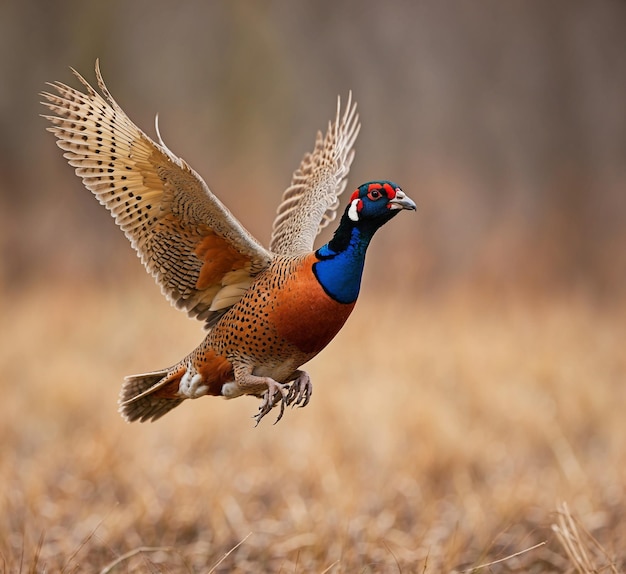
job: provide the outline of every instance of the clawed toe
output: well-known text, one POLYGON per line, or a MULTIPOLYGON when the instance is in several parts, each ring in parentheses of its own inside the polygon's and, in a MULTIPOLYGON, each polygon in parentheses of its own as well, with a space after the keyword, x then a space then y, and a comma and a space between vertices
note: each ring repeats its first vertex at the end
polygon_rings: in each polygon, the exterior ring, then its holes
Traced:
POLYGON ((274 407, 280 401, 281 409, 279 415, 274 424, 275 424, 282 418, 284 411, 285 401, 289 394, 289 390, 288 385, 268 379, 268 388, 263 395, 261 404, 258 412, 254 417, 257 426, 265 415, 267 415, 274 407))
POLYGON ((268 383, 268 388, 263 395, 261 404, 257 413, 254 417, 257 426, 265 415, 266 415, 280 402, 280 411, 274 424, 278 423, 282 418, 285 410, 285 406, 298 407, 302 408, 308 404, 312 393, 312 384, 309 376, 305 371, 300 371, 297 378, 289 385, 277 382, 270 379, 268 383))
POLYGON ((308 373, 301 371, 297 379, 292 384, 289 390, 289 393, 285 400, 286 404, 293 407, 297 406, 301 408, 306 406, 308 403, 312 394, 312 384, 308 373))

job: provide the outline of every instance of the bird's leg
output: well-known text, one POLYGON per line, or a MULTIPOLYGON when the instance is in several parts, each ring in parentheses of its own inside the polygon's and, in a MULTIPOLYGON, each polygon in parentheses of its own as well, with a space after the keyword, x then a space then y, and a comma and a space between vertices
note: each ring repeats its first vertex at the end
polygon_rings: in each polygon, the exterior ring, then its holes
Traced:
MULTIPOLYGON (((301 408, 307 405, 312 394, 312 385, 309 374, 304 371, 298 370, 293 373, 297 376, 290 385, 287 394, 285 394, 284 384, 276 383, 281 386, 282 399, 280 402, 280 412, 274 424, 278 423, 282 419, 286 405, 297 406, 301 408)), ((259 409, 259 413, 256 415, 257 421, 257 426, 260 421, 273 407, 275 403, 276 393, 272 405, 268 405, 265 399, 259 409)))
POLYGON ((262 377, 267 380, 267 388, 262 397, 262 401, 258 413, 254 416, 257 427, 263 417, 270 412, 275 405, 277 401, 280 401, 281 409, 279 414, 274 424, 276 424, 283 416, 285 404, 285 400, 288 395, 289 391, 287 384, 280 383, 268 377, 262 377))
POLYGON ((307 405, 312 394, 312 384, 309 376, 307 372, 298 370, 293 374, 297 376, 290 385, 288 394, 284 396, 281 402, 281 410, 274 424, 278 423, 281 419, 284 413, 285 405, 297 406, 301 408, 307 405))
POLYGON ((262 395, 262 401, 259 407, 259 412, 254 416, 257 425, 266 414, 270 412, 277 403, 277 401, 281 401, 281 411, 276 422, 281 419, 284 409, 284 401, 289 393, 288 384, 280 383, 269 377, 264 377, 253 375, 250 368, 246 367, 234 368, 235 381, 240 388, 245 391, 246 388, 250 389, 250 394, 256 394, 253 392, 265 386, 266 388, 262 395))
POLYGON ((289 392, 284 401, 287 405, 296 406, 301 408, 307 405, 312 394, 312 385, 310 377, 306 371, 298 370, 294 373, 297 375, 290 387, 289 392))

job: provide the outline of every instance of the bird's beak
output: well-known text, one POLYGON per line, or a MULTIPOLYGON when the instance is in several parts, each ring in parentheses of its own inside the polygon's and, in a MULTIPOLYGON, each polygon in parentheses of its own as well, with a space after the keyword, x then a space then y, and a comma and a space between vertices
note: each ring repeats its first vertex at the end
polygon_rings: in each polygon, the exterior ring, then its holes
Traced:
POLYGON ((408 197, 400 188, 396 188, 396 193, 395 197, 388 202, 387 207, 392 210, 416 210, 416 206, 415 202, 408 197))

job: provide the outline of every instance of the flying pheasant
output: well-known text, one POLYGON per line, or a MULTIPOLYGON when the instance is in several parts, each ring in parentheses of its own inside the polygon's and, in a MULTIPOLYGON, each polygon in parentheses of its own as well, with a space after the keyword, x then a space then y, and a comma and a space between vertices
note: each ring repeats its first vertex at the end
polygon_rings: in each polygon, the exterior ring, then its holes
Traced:
POLYGON ((158 419, 185 400, 210 394, 231 398, 249 394, 262 399, 256 418, 257 423, 279 403, 281 419, 286 405, 306 406, 313 390, 309 375, 299 367, 319 353, 337 334, 354 308, 359 292, 366 251, 375 232, 402 210, 415 210, 415 204, 394 182, 376 181, 363 184, 353 192, 332 240, 313 251, 316 234, 334 219, 354 154, 353 145, 360 129, 356 107, 350 96, 343 114, 338 100, 337 114, 324 136, 318 132, 313 152, 305 155, 282 198, 273 227, 269 249, 265 249, 212 193, 199 175, 166 147, 156 126, 158 142, 153 141, 130 120, 107 90, 96 61, 96 77, 102 96, 78 73, 72 70, 85 89, 85 93, 59 82, 49 84, 55 93, 42 92, 43 103, 55 115, 45 115, 64 155, 86 187, 108 209, 169 301, 205 323, 208 332, 201 345, 172 367, 126 378, 120 393, 119 412, 128 421, 158 419))

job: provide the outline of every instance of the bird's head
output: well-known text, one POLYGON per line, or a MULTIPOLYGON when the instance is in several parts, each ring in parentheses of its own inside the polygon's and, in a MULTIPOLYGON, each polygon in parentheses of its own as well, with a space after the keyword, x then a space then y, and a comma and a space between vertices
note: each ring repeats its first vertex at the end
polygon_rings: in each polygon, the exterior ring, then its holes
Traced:
POLYGON ((389 181, 375 181, 364 184, 354 191, 333 238, 325 245, 316 251, 317 261, 313 266, 313 272, 327 294, 333 299, 342 303, 353 303, 358 296, 365 256, 370 241, 377 230, 402 210, 416 210, 416 205, 397 185, 389 181))
POLYGON ((378 228, 396 215, 401 210, 416 210, 416 205, 402 190, 398 185, 389 181, 372 181, 364 184, 354 191, 351 197, 345 214, 349 220, 358 225, 372 226, 378 228))
POLYGON ((353 240, 366 249, 369 242, 377 230, 402 210, 416 210, 416 205, 402 190, 398 185, 389 181, 374 181, 363 184, 353 192, 332 240, 328 244, 328 248, 335 253, 344 251, 353 240))

